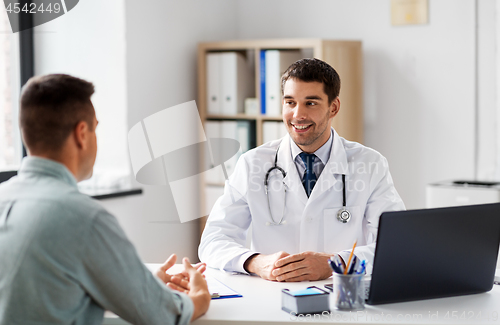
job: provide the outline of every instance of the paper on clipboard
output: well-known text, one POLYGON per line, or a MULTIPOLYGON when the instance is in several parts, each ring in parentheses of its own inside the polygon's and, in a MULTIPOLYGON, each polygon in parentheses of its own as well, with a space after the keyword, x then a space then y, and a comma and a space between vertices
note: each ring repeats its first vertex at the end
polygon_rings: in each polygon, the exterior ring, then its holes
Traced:
POLYGON ((209 291, 211 295, 211 299, 218 299, 233 298, 242 297, 242 295, 233 290, 218 280, 214 278, 207 277, 206 279, 209 291))

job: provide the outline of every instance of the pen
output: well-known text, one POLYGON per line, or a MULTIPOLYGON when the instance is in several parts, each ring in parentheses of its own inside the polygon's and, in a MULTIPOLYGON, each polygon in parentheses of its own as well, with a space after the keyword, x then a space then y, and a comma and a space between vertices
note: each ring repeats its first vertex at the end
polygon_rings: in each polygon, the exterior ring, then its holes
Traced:
POLYGON ((348 262, 344 271, 344 274, 347 274, 349 268, 354 252, 355 248, 357 244, 357 239, 354 243, 352 250, 350 254, 348 262))
POLYGON ((341 271, 340 274, 343 274, 344 272, 344 264, 341 260, 340 256, 339 255, 335 255, 333 258, 333 260, 335 264, 339 269, 341 271))
POLYGON ((361 263, 360 268, 357 272, 357 274, 363 274, 365 272, 366 264, 366 260, 363 260, 361 263))
POLYGON ((343 273, 341 269, 335 264, 335 262, 330 259, 328 261, 330 266, 334 272, 341 274, 343 273))
POLYGON ((352 260, 351 265, 347 273, 348 274, 352 274, 354 273, 356 269, 356 265, 358 262, 357 256, 354 256, 352 260))

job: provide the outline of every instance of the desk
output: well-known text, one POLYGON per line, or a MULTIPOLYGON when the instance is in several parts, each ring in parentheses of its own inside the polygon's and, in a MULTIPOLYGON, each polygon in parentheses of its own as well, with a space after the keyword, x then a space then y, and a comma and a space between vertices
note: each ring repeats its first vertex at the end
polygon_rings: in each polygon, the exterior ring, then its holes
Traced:
MULTIPOLYGON (((365 311, 355 312, 334 312, 308 317, 298 317, 287 313, 281 310, 281 289, 286 288, 293 290, 300 289, 313 285, 323 287, 325 283, 330 283, 331 279, 314 282, 286 283, 270 282, 257 277, 242 275, 233 275, 209 268, 205 273, 207 277, 214 277, 241 294, 243 298, 212 300, 208 312, 192 324, 200 325, 239 324, 277 325, 282 324, 316 322, 321 323, 354 324, 500 324, 500 286, 496 285, 490 292, 480 294, 418 301, 374 306, 366 305, 365 311)), ((103 324, 129 324, 113 315, 107 313, 103 324)), ((173 271, 178 270, 182 265, 175 265, 173 271)), ((152 269, 156 265, 147 265, 152 269)))

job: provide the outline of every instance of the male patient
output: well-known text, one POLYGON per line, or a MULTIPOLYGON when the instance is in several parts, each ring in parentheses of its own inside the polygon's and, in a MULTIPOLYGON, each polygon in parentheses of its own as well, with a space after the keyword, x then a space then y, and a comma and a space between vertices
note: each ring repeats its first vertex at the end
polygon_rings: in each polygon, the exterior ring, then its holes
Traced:
POLYGON ((165 271, 176 261, 174 254, 157 273, 162 282, 151 274, 140 260, 135 249, 114 217, 93 200, 77 191, 77 182, 89 178, 92 174, 97 150, 95 130, 98 122, 90 98, 95 89, 91 83, 71 76, 59 74, 32 78, 23 88, 20 106, 20 127, 28 155, 22 162, 19 175, 0 186, 0 324, 102 324, 104 309, 110 310, 133 324, 185 324, 205 313, 211 301, 206 282, 201 274, 205 266, 192 267, 185 257, 183 275, 170 277, 165 271))

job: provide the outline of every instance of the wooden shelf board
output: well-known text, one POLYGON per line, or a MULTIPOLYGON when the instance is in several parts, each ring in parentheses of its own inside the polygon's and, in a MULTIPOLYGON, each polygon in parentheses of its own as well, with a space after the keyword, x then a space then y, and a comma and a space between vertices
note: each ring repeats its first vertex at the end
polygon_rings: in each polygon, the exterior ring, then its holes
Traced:
POLYGON ((232 115, 227 115, 219 114, 215 115, 211 114, 206 116, 206 119, 213 120, 236 120, 240 119, 247 120, 257 120, 259 117, 260 116, 242 114, 232 115))
POLYGON ((208 182, 204 184, 207 186, 219 187, 223 187, 226 185, 223 183, 208 183, 208 182))
POLYGON ((318 39, 272 39, 250 40, 239 40, 216 42, 205 42, 199 44, 199 49, 202 49, 206 51, 229 50, 246 50, 254 48, 265 49, 292 49, 313 48, 321 45, 324 40, 318 39))
POLYGON ((281 121, 283 120, 282 116, 267 116, 263 115, 262 117, 261 115, 261 119, 264 121, 281 121))
POLYGON ((277 116, 255 115, 247 115, 243 114, 231 115, 224 115, 220 114, 216 115, 211 114, 206 116, 205 119, 210 120, 241 120, 272 121, 282 121, 282 117, 281 116, 277 116))

